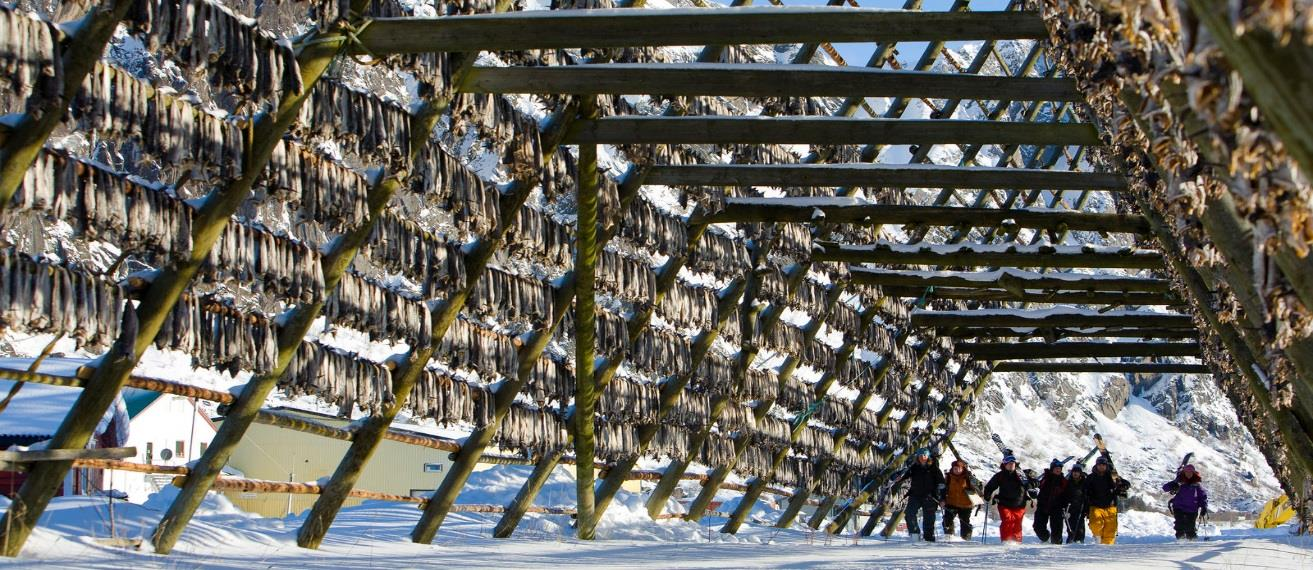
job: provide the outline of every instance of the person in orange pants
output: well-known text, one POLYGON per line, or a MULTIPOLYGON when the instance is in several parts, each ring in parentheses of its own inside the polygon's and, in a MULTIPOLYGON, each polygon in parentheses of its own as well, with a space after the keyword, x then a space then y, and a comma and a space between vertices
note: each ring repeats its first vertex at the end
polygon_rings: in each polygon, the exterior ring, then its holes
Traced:
POLYGON ((997 504, 1001 522, 1000 527, 1000 535, 1003 542, 1022 543, 1022 520, 1024 516, 1027 496, 1023 480, 1017 469, 1016 459, 1010 455, 1004 458, 1001 468, 988 482, 984 490, 984 499, 989 503, 997 491, 998 500, 997 504))
POLYGON ((1086 491, 1089 507, 1089 515, 1088 524, 1092 534, 1101 544, 1110 545, 1115 543, 1118 529, 1117 499, 1125 496, 1130 484, 1118 476, 1112 465, 1111 459, 1106 453, 1097 460, 1093 471, 1088 478, 1086 491))

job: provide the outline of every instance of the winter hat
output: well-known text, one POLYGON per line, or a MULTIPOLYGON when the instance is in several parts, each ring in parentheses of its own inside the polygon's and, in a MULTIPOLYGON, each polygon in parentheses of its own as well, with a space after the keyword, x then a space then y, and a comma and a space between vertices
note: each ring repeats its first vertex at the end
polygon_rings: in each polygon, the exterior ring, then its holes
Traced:
POLYGON ((1072 472, 1085 472, 1085 464, 1077 462, 1079 463, 1075 463, 1071 469, 1072 472))
POLYGON ((1061 468, 1064 464, 1064 463, 1056 458, 1052 460, 1050 465, 1050 469, 1057 468, 1061 468))
POLYGON ((915 453, 916 456, 923 457, 927 457, 927 458, 931 456, 929 449, 925 448, 919 448, 915 453))
POLYGON ((1195 468, 1192 464, 1188 464, 1182 467, 1181 472, 1187 474, 1192 474, 1197 472, 1195 468))
POLYGON ((1108 458, 1103 456, 1100 456, 1096 461, 1096 465, 1102 464, 1103 465, 1108 465, 1109 463, 1108 458))
POLYGON ((1011 455, 1008 455, 1003 458, 1002 464, 1005 465, 1008 463, 1017 463, 1017 461, 1015 457, 1011 455))

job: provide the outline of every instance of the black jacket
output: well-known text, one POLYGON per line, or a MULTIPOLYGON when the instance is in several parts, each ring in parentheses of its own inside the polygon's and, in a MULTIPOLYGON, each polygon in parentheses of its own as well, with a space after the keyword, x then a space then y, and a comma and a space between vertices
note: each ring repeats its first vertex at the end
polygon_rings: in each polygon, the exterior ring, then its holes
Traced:
POLYGON ((921 498, 928 497, 938 500, 942 499, 946 483, 942 472, 932 459, 924 464, 916 462, 909 466, 907 472, 903 475, 902 479, 910 482, 907 496, 921 498))
POLYGON ((1056 475, 1051 472, 1045 472, 1039 484, 1039 491, 1036 503, 1036 512, 1061 511, 1065 503, 1064 494, 1067 481, 1061 474, 1056 475))
POLYGON ((1088 507, 1086 493, 1086 487, 1089 479, 1087 474, 1078 481, 1073 478, 1068 476, 1063 497, 1064 502, 1069 513, 1079 512, 1084 513, 1088 507))
POLYGON ((1026 500, 1025 486, 1021 474, 1015 471, 1000 470, 987 483, 984 490, 984 498, 987 502, 991 500, 997 491, 998 504, 1003 507, 1013 508, 1024 507, 1026 500))
POLYGON ((1115 506, 1119 497, 1124 497, 1129 486, 1128 482, 1118 476, 1114 470, 1110 469, 1101 475, 1097 473, 1092 473, 1087 477, 1086 496, 1090 507, 1103 508, 1115 506))

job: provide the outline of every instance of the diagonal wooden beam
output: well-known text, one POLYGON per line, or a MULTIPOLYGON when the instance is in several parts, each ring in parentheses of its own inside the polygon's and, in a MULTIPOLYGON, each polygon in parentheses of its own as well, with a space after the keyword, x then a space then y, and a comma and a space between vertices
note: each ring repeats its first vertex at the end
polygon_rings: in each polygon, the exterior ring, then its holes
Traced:
POLYGON ((965 98, 1021 100, 1082 101, 1083 97, 1070 79, 1023 78, 900 71, 860 68, 839 68, 823 65, 723 64, 593 64, 589 65, 524 67, 479 67, 459 86, 462 91, 474 93, 513 93, 589 95, 624 94, 707 95, 746 97, 796 97, 819 96, 965 98))
POLYGON ((850 278, 856 283, 878 286, 911 287, 922 289, 932 288, 1003 289, 1014 291, 1036 290, 1123 293, 1149 293, 1166 294, 1171 292, 1171 284, 1169 280, 1153 278, 1125 277, 1103 274, 1050 273, 1042 274, 1009 269, 984 272, 950 272, 902 271, 857 267, 850 267, 850 278))
MULTIPOLYGON (((647 184, 673 186, 753 186, 788 187, 845 186, 897 188, 971 188, 996 189, 1093 190, 1120 192, 1127 190, 1124 176, 1111 173, 1054 171, 1043 169, 947 166, 928 164, 851 164, 769 165, 701 165, 655 166, 647 180, 647 184)), ((792 198, 799 203, 816 202, 818 207, 839 208, 843 207, 858 208, 872 205, 860 199, 841 197, 792 198)), ((773 199, 738 198, 728 201, 726 205, 788 203, 785 198, 773 199)))
POLYGON ((898 42, 1034 39, 1047 37, 1043 22, 1036 12, 930 12, 820 7, 747 7, 710 9, 680 8, 641 11, 617 9, 530 11, 501 14, 452 15, 433 18, 381 18, 372 21, 360 34, 359 52, 377 54, 476 51, 508 51, 577 48, 613 48, 622 47, 891 41, 898 42))
POLYGON ((1004 244, 996 245, 941 245, 921 244, 907 245, 885 242, 868 245, 850 245, 831 242, 815 242, 812 252, 812 260, 895 265, 926 265, 968 267, 1052 267, 1077 268, 1164 269, 1162 257, 1158 251, 1136 248, 1085 246, 1054 246, 1050 245, 1026 246, 1004 244))
POLYGON ((898 224, 972 227, 1011 226, 1059 231, 1068 230, 1145 234, 1149 228, 1141 216, 1135 215, 1055 211, 921 206, 907 206, 876 204, 844 197, 824 198, 727 198, 722 209, 699 220, 709 223, 749 222, 804 223, 847 223, 871 225, 898 224))
POLYGON ((567 136, 567 143, 634 144, 860 144, 896 145, 901 144, 932 145, 939 144, 1100 145, 1098 134, 1093 125, 1081 123, 1043 123, 969 120, 875 119, 857 119, 845 117, 686 117, 672 118, 624 116, 577 122, 567 136))
POLYGON ((1111 373, 1122 374, 1126 373, 1145 374, 1212 374, 1211 369, 1204 365, 1193 364, 1147 363, 1140 362, 1126 363, 1057 362, 1021 362, 1001 362, 994 366, 994 373, 1013 372, 1059 373, 1111 373))
POLYGON ((1124 357, 1201 357, 1200 345, 1196 342, 1060 342, 1008 343, 986 342, 959 342, 953 347, 956 353, 969 355, 979 360, 994 361, 1058 358, 1124 357))

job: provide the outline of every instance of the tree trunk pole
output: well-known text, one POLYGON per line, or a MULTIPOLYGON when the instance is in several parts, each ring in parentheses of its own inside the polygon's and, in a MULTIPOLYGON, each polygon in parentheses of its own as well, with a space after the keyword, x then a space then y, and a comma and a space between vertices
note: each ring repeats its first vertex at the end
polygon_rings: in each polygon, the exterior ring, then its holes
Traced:
POLYGON ((499 538, 510 538, 521 519, 532 505, 535 498, 552 473, 559 464, 564 450, 555 450, 543 454, 535 465, 533 472, 512 501, 506 508, 502 517, 494 528, 492 537, 499 538))
MULTIPOLYGON (((93 70, 119 23, 135 3, 131 0, 105 0, 92 6, 78 23, 76 34, 65 40, 56 52, 60 56, 63 78, 59 94, 33 93, 26 105, 28 110, 6 134, 0 147, 0 214, 3 214, 46 141, 63 119, 73 98, 78 94, 87 75, 93 70)), ((7 17, 14 18, 27 16, 14 10, 7 17)))
MULTIPOLYGON (((576 389, 573 418, 574 439, 576 462, 577 521, 578 537, 583 540, 591 540, 595 537, 594 494, 594 425, 597 394, 595 361, 596 321, 595 283, 597 254, 598 186, 597 145, 580 145, 579 152, 578 197, 578 223, 576 231, 575 332, 575 363, 576 389)), ((595 97, 586 97, 580 107, 580 116, 591 119, 597 116, 595 97)))

